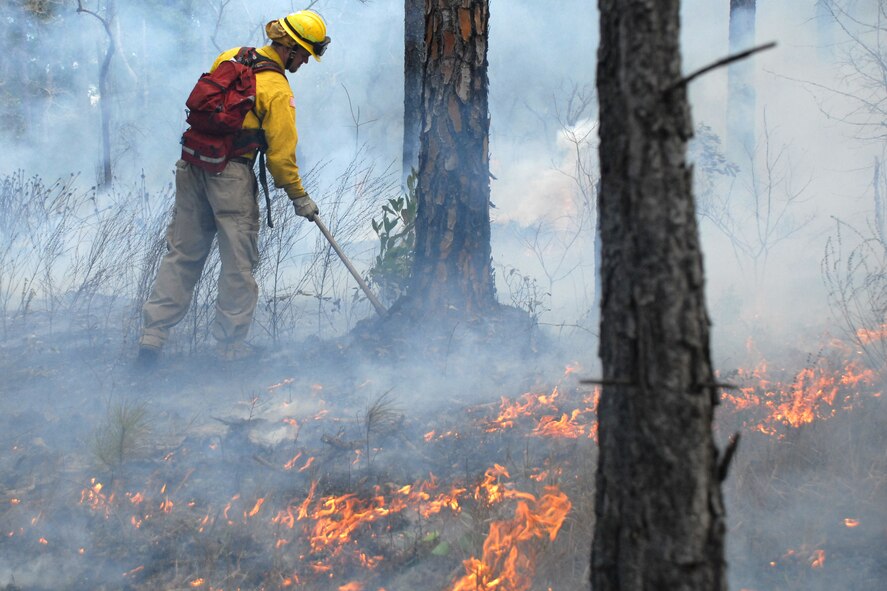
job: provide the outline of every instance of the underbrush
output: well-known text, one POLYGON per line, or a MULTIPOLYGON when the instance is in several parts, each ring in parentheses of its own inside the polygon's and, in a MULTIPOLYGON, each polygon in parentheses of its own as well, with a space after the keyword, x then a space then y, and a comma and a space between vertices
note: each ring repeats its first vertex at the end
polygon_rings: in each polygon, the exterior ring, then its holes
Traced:
MULTIPOLYGON (((314 590, 487 589, 562 590, 587 588, 590 543, 593 531, 597 391, 577 384, 584 370, 570 363, 562 376, 554 368, 502 362, 488 366, 487 383, 411 368, 359 371, 344 358, 324 363, 321 355, 307 353, 300 364, 219 367, 186 377, 181 366, 161 371, 152 386, 127 394, 127 377, 108 383, 101 392, 116 391, 117 400, 135 396, 134 404, 110 404, 85 385, 77 389, 70 373, 43 377, 54 385, 72 384, 42 405, 8 406, 0 425, 3 446, 0 517, 0 578, 28 589, 300 589, 314 590)), ((822 347, 800 367, 754 364, 721 377, 728 385, 718 417, 717 434, 724 440, 737 431, 742 436, 724 485, 727 503, 729 576, 733 587, 747 589, 877 589, 885 574, 878 550, 884 546, 885 438, 882 375, 862 365, 852 348, 822 347)))
MULTIPOLYGON (((60 333, 84 333, 91 339, 107 339, 109 334, 118 342, 120 355, 129 355, 140 328, 142 305, 150 290, 165 247, 164 235, 174 199, 173 185, 150 189, 144 177, 132 186, 112 185, 107 192, 85 187, 76 174, 50 183, 19 171, 0 178, 0 336, 5 341, 28 333, 43 337, 60 333)), ((276 343, 303 337, 310 332, 329 337, 346 331, 369 309, 320 233, 307 222, 295 216, 288 199, 279 191, 272 201, 273 230, 262 224, 259 243, 261 262, 255 273, 261 290, 252 337, 276 343)), ((378 171, 359 153, 328 186, 317 186, 322 167, 305 174, 306 185, 324 198, 319 199, 326 224, 346 249, 352 250, 367 239, 363 225, 380 202, 395 191, 390 171, 378 171)), ((205 348, 214 311, 219 260, 215 244, 187 315, 174 332, 169 350, 193 352, 205 348)))

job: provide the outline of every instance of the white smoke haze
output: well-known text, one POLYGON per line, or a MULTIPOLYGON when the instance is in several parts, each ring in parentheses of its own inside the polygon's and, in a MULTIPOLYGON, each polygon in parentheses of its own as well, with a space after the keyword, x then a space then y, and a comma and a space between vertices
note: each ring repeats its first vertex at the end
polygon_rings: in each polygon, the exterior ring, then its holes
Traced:
MULTIPOLYGON (((18 2, 0 6, 4 26, 2 79, 28 82, 18 89, 0 81, 4 194, 40 194, 26 179, 74 179, 39 206, 24 199, 4 201, 0 222, 0 421, 0 589, 141 588, 136 579, 182 584, 138 569, 108 547, 145 544, 145 533, 113 526, 125 513, 105 519, 78 500, 94 474, 111 490, 118 482, 142 488, 159 504, 160 474, 217 517, 236 494, 241 506, 267 493, 266 511, 306 494, 312 469, 341 494, 382 474, 400 486, 433 473, 477 478, 505 448, 508 459, 524 457, 526 471, 561 459, 567 473, 583 462, 573 485, 591 489, 595 452, 588 437, 547 446, 532 438, 445 440, 444 435, 497 412, 500 398, 561 390, 583 413, 591 404, 563 366, 578 363, 580 378, 598 376, 595 241, 598 119, 594 88, 598 26, 595 2, 492 1, 489 52, 493 251, 499 300, 528 311, 541 325, 530 348, 499 355, 455 332, 433 362, 416 363, 407 342, 389 359, 353 353, 350 330, 373 312, 314 228, 293 218, 284 198, 276 196, 275 230, 262 229, 261 303, 251 338, 268 349, 257 367, 224 368, 209 360, 213 261, 188 316, 176 329, 157 381, 146 385, 129 374, 139 322, 137 306, 162 245, 187 94, 221 49, 264 43, 263 23, 303 7, 295 2, 117 1, 118 52, 112 59, 108 97, 98 96, 98 71, 108 41, 97 19, 74 11, 76 3, 50 3, 54 16, 40 23, 23 19, 18 2), (96 464, 93 448, 109 411, 124 398, 149 401, 152 449, 178 453, 182 463, 155 460, 148 449, 112 469, 96 464), (403 419, 401 435, 362 447, 355 460, 336 447, 361 438, 366 407, 388 394, 403 419), (101 152, 99 102, 112 101, 114 182, 109 192, 94 191, 101 152), (279 468, 298 452, 318 458, 303 477, 279 468), (102 235, 112 237, 113 250, 90 257, 102 235), (78 206, 68 214, 52 208, 62 194, 78 206), (95 565, 92 573, 75 552, 81 545, 95 565), (46 469, 64 475, 62 484, 39 474, 46 469), (431 447, 422 447, 422 434, 434 431, 431 447), (74 504, 66 518, 55 508, 74 504)), ((874 162, 885 150, 878 118, 861 110, 861 101, 883 100, 884 86, 874 87, 854 69, 871 67, 850 35, 879 48, 885 34, 859 23, 875 23, 884 1, 802 2, 758 2, 755 44, 777 41, 777 48, 754 55, 757 149, 724 175, 706 147, 726 153, 727 67, 707 73, 689 85, 694 125, 707 127, 693 145, 715 362, 728 382, 752 383, 742 372, 769 361, 768 381, 791 388, 795 374, 860 350, 821 274, 827 245, 840 219, 869 238, 875 223, 874 162), (762 243, 754 195, 772 197, 772 231, 762 243), (838 26, 823 5, 849 11, 838 26), (727 207, 718 228, 712 203, 727 207)), ((756 430, 748 410, 725 404, 719 415, 719 437, 741 430, 744 439, 726 487, 731 587, 747 589, 875 589, 887 574, 875 548, 885 548, 883 494, 883 423, 883 355, 860 396, 842 388, 827 422, 776 427, 783 440, 756 430), (810 566, 824 548, 826 566, 810 566), (844 518, 861 520, 859 528, 844 527, 844 518)), ((321 0, 312 4, 327 20, 332 43, 321 63, 311 61, 289 78, 297 100, 300 168, 323 216, 362 272, 371 268, 379 247, 369 220, 382 217, 382 205, 399 194, 403 96, 403 0, 321 0)), ((728 55, 728 1, 685 0, 682 10, 683 68, 688 74, 728 55)), ((549 573, 541 565, 535 589, 558 589, 558 574, 583 584, 592 516, 581 495, 574 497, 570 546, 560 538, 555 554, 572 556, 572 571, 552 559, 549 573)), ((386 589, 412 589, 446 577, 460 562, 436 546, 438 564, 391 572, 386 589)), ((203 547, 192 530, 194 544, 179 539, 183 555, 256 545, 245 532, 203 547)), ((155 546, 140 566, 173 572, 174 559, 155 546)), ((862 306, 876 331, 884 321, 877 295, 862 306)), ((143 526, 164 541, 166 523, 159 517, 143 526)), ((844 227, 843 256, 863 238, 844 227)), ((477 514, 476 537, 493 517, 477 514)), ((459 525, 451 522, 437 532, 443 539, 459 525)), ((339 579, 307 588, 341 588, 339 579)), ((467 537, 447 540, 452 549, 467 544, 467 537)), ((180 511, 190 500, 172 495, 180 511)))

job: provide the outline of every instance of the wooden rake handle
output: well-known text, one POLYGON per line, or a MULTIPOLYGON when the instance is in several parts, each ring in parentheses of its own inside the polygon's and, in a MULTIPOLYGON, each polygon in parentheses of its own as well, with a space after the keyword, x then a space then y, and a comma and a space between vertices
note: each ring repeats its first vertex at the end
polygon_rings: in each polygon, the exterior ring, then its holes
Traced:
POLYGON ((311 219, 318 227, 348 270, 354 278, 373 306, 377 313, 381 316, 385 316, 388 312, 359 274, 345 254, 326 226, 316 213, 311 219))

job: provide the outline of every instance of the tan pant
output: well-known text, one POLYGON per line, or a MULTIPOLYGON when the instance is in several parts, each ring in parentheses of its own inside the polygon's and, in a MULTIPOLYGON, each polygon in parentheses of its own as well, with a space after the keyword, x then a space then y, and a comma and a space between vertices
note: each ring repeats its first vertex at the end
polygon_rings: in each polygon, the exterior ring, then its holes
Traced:
POLYGON ((214 237, 218 236, 221 266, 215 316, 212 328, 212 335, 223 344, 237 343, 246 339, 258 300, 258 288, 252 272, 258 262, 258 247, 259 211, 257 202, 258 188, 253 168, 243 163, 230 162, 221 173, 210 173, 179 159, 176 165, 176 196, 174 214, 166 234, 167 252, 162 259, 152 292, 144 306, 141 345, 160 348, 166 342, 170 329, 184 317, 189 307, 195 285, 200 277, 214 237))

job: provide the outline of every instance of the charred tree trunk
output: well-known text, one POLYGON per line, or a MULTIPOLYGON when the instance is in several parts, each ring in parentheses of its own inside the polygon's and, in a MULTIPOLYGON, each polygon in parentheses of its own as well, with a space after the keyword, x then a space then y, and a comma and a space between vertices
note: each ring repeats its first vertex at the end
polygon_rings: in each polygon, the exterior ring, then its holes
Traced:
POLYGON ((600 103, 600 155, 602 184, 599 205, 602 245, 602 313, 600 351, 604 386, 599 408, 600 450, 596 481, 596 524, 592 553, 592 588, 596 591, 725 590, 724 515, 712 422, 717 396, 709 349, 709 322, 704 301, 703 270, 686 149, 692 130, 685 88, 681 81, 679 0, 599 0, 602 27, 596 78, 600 103))
POLYGON ((488 137, 489 133, 487 59, 487 31, 489 16, 489 0, 427 0, 425 11, 425 37, 426 57, 423 75, 423 115, 417 191, 416 247, 408 298, 425 318, 458 316, 464 318, 480 316, 497 306, 491 268, 488 137))
POLYGON ((418 168, 418 160, 420 141, 422 95, 421 97, 424 56, 424 0, 405 0, 405 42, 404 65, 404 104, 402 170, 402 185, 406 187, 406 181, 413 170, 418 168))
MULTIPOLYGON (((733 160, 744 161, 754 152, 756 140, 755 125, 756 94, 754 84, 754 57, 732 63, 728 68, 727 129, 727 137, 728 153, 733 160)), ((729 27, 729 53, 734 54, 751 48, 755 45, 756 29, 756 0, 730 0, 729 27)))

